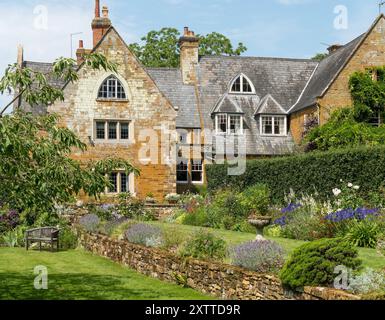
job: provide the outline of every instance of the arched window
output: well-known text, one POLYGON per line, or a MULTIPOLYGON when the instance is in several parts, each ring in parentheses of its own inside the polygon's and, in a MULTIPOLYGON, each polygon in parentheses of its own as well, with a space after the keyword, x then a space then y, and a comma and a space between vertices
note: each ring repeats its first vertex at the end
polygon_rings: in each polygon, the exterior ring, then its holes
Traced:
POLYGON ((255 91, 254 87, 249 79, 244 75, 239 75, 232 83, 230 89, 230 93, 238 93, 251 94, 255 93, 255 91))
POLYGON ((123 87, 120 81, 114 76, 110 76, 104 81, 99 90, 98 97, 98 98, 103 99, 122 99, 122 100, 126 99, 126 95, 123 87))

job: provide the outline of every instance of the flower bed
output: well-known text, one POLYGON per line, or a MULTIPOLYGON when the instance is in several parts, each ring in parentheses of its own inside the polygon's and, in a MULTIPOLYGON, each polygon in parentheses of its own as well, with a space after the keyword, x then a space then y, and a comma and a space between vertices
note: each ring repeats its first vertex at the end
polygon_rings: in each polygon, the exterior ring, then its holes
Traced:
POLYGON ((223 299, 242 300, 356 300, 360 298, 341 291, 327 288, 313 288, 305 287, 303 292, 288 291, 283 288, 279 279, 275 276, 248 271, 241 268, 220 263, 207 262, 191 259, 185 259, 164 250, 133 244, 126 241, 113 240, 106 236, 98 234, 92 234, 79 230, 79 237, 81 245, 87 250, 96 254, 103 256, 130 267, 143 274, 166 281, 180 284, 223 299))

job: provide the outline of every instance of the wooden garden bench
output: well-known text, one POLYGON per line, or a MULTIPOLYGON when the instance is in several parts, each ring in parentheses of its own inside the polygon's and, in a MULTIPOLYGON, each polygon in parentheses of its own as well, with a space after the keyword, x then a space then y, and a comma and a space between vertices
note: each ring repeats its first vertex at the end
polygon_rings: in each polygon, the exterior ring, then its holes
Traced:
POLYGON ((52 227, 43 227, 41 228, 37 228, 29 230, 26 231, 25 241, 26 243, 26 250, 28 250, 30 245, 30 243, 39 243, 39 249, 41 252, 42 248, 42 243, 49 243, 51 246, 51 251, 55 250, 54 249, 54 244, 56 244, 56 248, 58 252, 59 250, 59 234, 60 230, 58 228, 52 227))

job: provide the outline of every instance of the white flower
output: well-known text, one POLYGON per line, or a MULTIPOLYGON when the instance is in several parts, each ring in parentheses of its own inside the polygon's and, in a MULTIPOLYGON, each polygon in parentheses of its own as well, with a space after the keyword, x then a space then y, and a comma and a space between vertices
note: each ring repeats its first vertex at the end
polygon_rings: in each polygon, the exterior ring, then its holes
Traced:
POLYGON ((336 188, 332 190, 334 191, 333 192, 334 196, 338 197, 342 192, 340 189, 336 188))
POLYGON ((358 190, 360 189, 360 186, 354 186, 353 189, 358 190))
POLYGON ((352 183, 348 183, 348 187, 351 188, 353 187, 353 184, 352 183))

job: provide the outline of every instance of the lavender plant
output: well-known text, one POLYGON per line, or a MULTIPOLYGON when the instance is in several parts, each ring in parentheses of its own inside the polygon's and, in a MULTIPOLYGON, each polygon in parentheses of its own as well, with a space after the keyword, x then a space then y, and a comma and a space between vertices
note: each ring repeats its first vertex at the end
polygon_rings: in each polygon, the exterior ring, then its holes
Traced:
POLYGON ((127 230, 126 234, 126 238, 129 242, 146 246, 161 246, 163 242, 162 231, 160 228, 146 224, 136 224, 127 230))
POLYGON ((83 216, 79 221, 80 226, 89 232, 94 232, 97 230, 100 223, 100 220, 98 216, 94 214, 89 214, 84 216, 83 216))
POLYGON ((258 272, 263 273, 277 273, 282 267, 284 263, 284 251, 281 246, 276 243, 272 241, 267 240, 265 241, 253 241, 242 244, 235 247, 230 251, 231 260, 233 265, 239 266, 248 269, 258 272))

